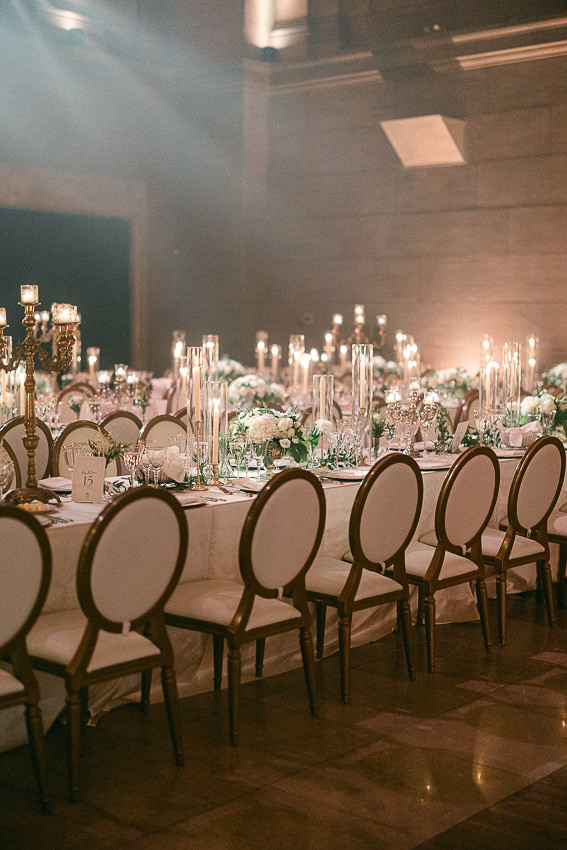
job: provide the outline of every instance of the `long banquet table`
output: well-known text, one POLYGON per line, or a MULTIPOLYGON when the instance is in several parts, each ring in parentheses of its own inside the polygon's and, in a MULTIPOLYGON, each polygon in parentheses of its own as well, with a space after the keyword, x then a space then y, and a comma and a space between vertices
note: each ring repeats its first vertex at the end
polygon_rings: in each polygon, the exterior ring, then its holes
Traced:
MULTIPOLYGON (((238 554, 239 536, 251 497, 242 494, 226 496, 218 491, 210 491, 219 501, 187 506, 185 510, 189 531, 189 547, 181 582, 221 577, 239 581, 238 554)), ((65 502, 58 511, 58 516, 72 520, 66 524, 57 523, 47 528, 53 559, 52 581, 44 610, 50 612, 78 608, 75 585, 75 574, 79 553, 88 528, 103 506, 65 502)), ((172 628, 170 633, 175 652, 179 695, 183 697, 212 689, 212 641, 203 635, 172 628)), ((328 481, 324 482, 327 516, 321 554, 340 558, 348 548, 348 522, 350 510, 359 484, 328 481)), ((105 711, 139 696, 139 676, 91 687, 89 705, 93 722, 105 711)), ((465 585, 445 591, 437 596, 437 622, 461 622, 478 620, 473 589, 465 585)), ((393 630, 396 618, 394 606, 382 606, 377 610, 357 612, 353 621, 352 644, 359 645, 377 640, 393 630)), ((272 675, 300 665, 299 643, 294 632, 272 638, 267 642, 264 675, 272 675)), ((423 471, 424 501, 416 538, 433 528, 436 499, 447 469, 432 469, 430 464, 423 471)), ((65 700, 63 682, 45 673, 39 673, 44 723, 47 729, 63 708, 65 700)), ((27 739, 21 709, 4 711, 0 719, 0 751, 24 743, 27 739)), ((506 514, 506 502, 511 481, 518 461, 517 457, 506 456, 500 459, 501 481, 498 500, 490 525, 497 527, 500 519, 506 514)), ((535 571, 531 565, 521 571, 510 571, 509 590, 518 592, 534 586, 535 571)), ((328 610, 325 655, 332 653, 338 649, 337 620, 335 612, 328 610)), ((243 682, 254 677, 254 644, 243 647, 242 660, 243 682)), ((151 699, 161 700, 161 690, 157 676, 151 699)), ((561 501, 567 501, 567 489, 561 501)), ((479 652, 483 644, 479 635, 479 652)))

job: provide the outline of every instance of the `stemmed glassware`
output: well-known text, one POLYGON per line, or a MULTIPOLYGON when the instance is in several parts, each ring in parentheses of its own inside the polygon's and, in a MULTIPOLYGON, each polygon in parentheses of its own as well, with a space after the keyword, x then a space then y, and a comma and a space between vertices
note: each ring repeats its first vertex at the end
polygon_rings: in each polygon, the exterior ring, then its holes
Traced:
POLYGON ((131 487, 134 487, 135 480, 134 477, 136 468, 139 466, 140 462, 141 448, 138 443, 135 448, 130 448, 125 450, 123 456, 125 465, 130 475, 131 483, 131 487))
POLYGON ((262 440, 260 441, 251 441, 251 449, 252 455, 256 462, 257 470, 257 478, 260 479, 263 477, 260 471, 260 467, 262 463, 266 453, 267 447, 267 440, 262 440))
POLYGON ((158 487, 159 479, 159 473, 165 462, 165 447, 163 446, 154 445, 147 448, 147 453, 153 475, 154 483, 154 487, 158 487))
POLYGON ((138 462, 143 472, 144 476, 144 482, 146 486, 149 486, 151 466, 151 462, 148 453, 148 448, 146 444, 141 444, 140 449, 139 461, 138 462))
POLYGON ((0 500, 3 496, 5 491, 10 484, 13 476, 13 467, 11 461, 2 461, 0 464, 0 500))
POLYGON ((90 456, 92 452, 86 443, 80 443, 74 442, 72 443, 64 444, 63 449, 65 461, 66 464, 71 473, 73 473, 76 461, 79 456, 90 456))

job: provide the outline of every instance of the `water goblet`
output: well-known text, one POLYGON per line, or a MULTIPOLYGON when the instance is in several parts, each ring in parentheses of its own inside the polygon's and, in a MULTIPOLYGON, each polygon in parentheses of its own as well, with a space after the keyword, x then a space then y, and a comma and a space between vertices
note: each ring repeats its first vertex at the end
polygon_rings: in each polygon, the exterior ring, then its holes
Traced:
POLYGON ((2 461, 0 464, 0 499, 3 497, 4 493, 8 488, 11 483, 13 475, 13 467, 11 461, 2 461))
POLYGON ((257 441, 251 440, 250 443, 252 455, 256 462, 257 470, 257 478, 260 480, 263 476, 261 475, 260 468, 266 453, 267 447, 267 440, 261 440, 257 441))
POLYGON ((159 473, 165 462, 165 446, 154 445, 147 448, 147 453, 153 475, 154 483, 154 487, 158 487, 159 479, 159 473))
POLYGON ((135 479, 134 477, 136 469, 140 461, 140 450, 139 446, 134 448, 125 449, 123 456, 126 467, 130 475, 131 483, 131 487, 134 487, 135 479))

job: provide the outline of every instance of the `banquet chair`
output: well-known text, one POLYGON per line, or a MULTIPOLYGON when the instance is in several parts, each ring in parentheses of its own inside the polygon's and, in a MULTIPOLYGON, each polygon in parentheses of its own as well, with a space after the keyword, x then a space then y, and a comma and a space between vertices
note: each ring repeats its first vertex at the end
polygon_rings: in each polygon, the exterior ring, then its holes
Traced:
POLYGON ((487 598, 481 543, 481 537, 493 512, 498 493, 500 473, 497 457, 492 450, 484 446, 473 446, 464 451, 453 465, 445 477, 436 503, 434 531, 420 537, 419 541, 409 545, 406 554, 406 570, 409 583, 418 587, 419 611, 425 611, 426 642, 429 673, 435 671, 435 593, 450 587, 475 582, 478 608, 481 621, 485 648, 489 652, 490 640, 487 598))
POLYGON ((95 389, 87 381, 78 381, 70 384, 60 391, 57 397, 57 411, 59 415, 59 420, 63 425, 76 420, 77 416, 70 406, 71 403, 93 397, 95 394, 95 389))
MULTIPOLYGON (((52 469, 52 475, 72 478, 73 474, 65 459, 64 446, 73 443, 83 443, 87 444, 89 440, 95 440, 102 434, 108 433, 100 425, 89 420, 78 420, 67 425, 56 440, 53 448, 52 469)), ((116 476, 118 472, 118 465, 116 460, 112 460, 106 467, 105 476, 116 476)))
MULTIPOLYGON (((312 417, 312 407, 310 406, 304 409, 301 419, 301 424, 307 426, 310 430, 313 426, 312 417)), ((332 415, 332 421, 335 422, 342 420, 342 412, 337 402, 334 399, 331 411, 332 415)))
POLYGON ((0 660, 11 662, 11 669, 0 668, 0 710, 21 705, 25 705, 25 717, 33 764, 42 808, 45 813, 50 811, 47 786, 42 716, 39 706, 40 693, 37 681, 32 669, 26 646, 27 635, 38 617, 46 599, 51 577, 51 552, 46 533, 36 518, 17 507, 3 504, 0 508, 0 535, 2 542, 0 549, 0 660))
POLYGON ((567 563, 567 504, 563 504, 559 511, 554 511, 549 517, 547 526, 549 542, 558 544, 559 548, 558 571, 557 583, 558 585, 558 606, 562 609, 566 608, 565 593, 565 583, 567 563))
POLYGON ((142 427, 139 433, 140 440, 147 443, 154 441, 161 445, 168 446, 170 443, 170 439, 180 434, 185 434, 187 429, 186 424, 180 419, 169 414, 163 414, 152 418, 142 427))
POLYGON ((186 401, 186 396, 187 394, 186 389, 183 388, 179 382, 176 382, 170 389, 167 395, 166 408, 166 414, 176 415, 175 411, 178 411, 184 400, 186 401))
POLYGON ((0 450, 3 450, 4 458, 5 459, 11 462, 13 470, 13 474, 10 480, 5 483, 5 489, 20 488, 22 485, 22 473, 15 453, 9 443, 0 441, 0 450))
POLYGON ((547 523, 562 490, 566 464, 565 450, 561 441, 557 437, 545 436, 533 442, 520 461, 513 478, 508 497, 506 530, 488 527, 482 536, 482 550, 485 562, 495 568, 498 607, 499 638, 501 646, 506 644, 506 574, 509 569, 535 562, 539 581, 543 587, 550 627, 554 626, 555 618, 549 557, 549 542, 547 523))
POLYGON ((292 630, 299 630, 301 650, 311 712, 316 713, 313 650, 310 628, 310 615, 305 592, 305 575, 316 554, 322 539, 325 517, 325 501, 321 483, 309 472, 298 467, 281 472, 266 484, 251 505, 244 522, 239 544, 239 566, 243 583, 219 579, 209 579, 185 583, 177 587, 166 606, 166 620, 169 625, 213 635, 214 675, 214 690, 220 690, 224 642, 228 644, 228 673, 230 736, 233 747, 239 743, 239 697, 242 645, 292 630), (284 589, 293 601, 289 603, 280 600, 284 589))
POLYGON ((471 389, 464 396, 460 403, 454 418, 454 422, 455 428, 459 423, 467 421, 474 427, 475 427, 474 409, 478 407, 479 397, 479 393, 478 389, 471 389))
POLYGON ((174 417, 180 420, 186 425, 187 425, 187 406, 184 406, 175 412, 174 417))
MULTIPOLYGON (((100 425, 116 442, 126 443, 130 447, 135 447, 139 437, 139 433, 142 426, 142 422, 136 414, 126 410, 115 410, 108 414, 101 420, 100 425)), ((124 474, 128 471, 121 457, 118 464, 120 474, 124 474)))
MULTIPOLYGON (((23 443, 25 435, 25 416, 19 416, 11 419, 0 427, 0 440, 10 447, 16 458, 17 464, 16 479, 19 471, 19 479, 23 487, 27 480, 28 458, 27 451, 23 443)), ((46 423, 40 419, 36 419, 36 433, 39 439, 35 454, 35 468, 37 481, 51 474, 52 464, 53 440, 50 430, 46 423)))
POLYGON ((76 586, 80 609, 46 613, 40 616, 28 637, 28 647, 33 667, 65 680, 70 799, 75 802, 78 791, 81 720, 85 718, 89 685, 139 673, 143 676, 142 708, 149 704, 149 680, 146 674, 159 666, 176 764, 182 765, 184 761, 173 652, 165 624, 163 609, 181 574, 187 550, 188 532, 183 510, 173 495, 163 490, 141 487, 126 492, 107 505, 92 525, 82 546, 77 571, 76 586))
POLYGON ((404 565, 404 552, 415 532, 421 511, 423 496, 422 474, 415 460, 398 452, 384 457, 375 463, 358 490, 351 512, 349 526, 349 537, 352 566, 347 565, 346 561, 324 556, 317 557, 306 576, 307 599, 316 604, 317 626, 317 658, 323 656, 326 610, 328 605, 338 610, 339 621, 339 633, 341 692, 343 702, 350 703, 350 650, 352 617, 355 611, 396 603, 399 622, 403 636, 409 677, 415 679, 409 601, 409 588, 404 565), (392 568, 392 576, 383 574, 386 567, 392 568))

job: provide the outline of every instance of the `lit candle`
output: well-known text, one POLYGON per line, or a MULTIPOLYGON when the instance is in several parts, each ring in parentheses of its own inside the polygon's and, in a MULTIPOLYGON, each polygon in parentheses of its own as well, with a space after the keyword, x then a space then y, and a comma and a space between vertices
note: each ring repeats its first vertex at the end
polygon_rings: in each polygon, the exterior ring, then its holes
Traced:
POLYGON ((320 409, 319 413, 321 418, 326 419, 326 401, 325 384, 324 379, 320 379, 320 396, 319 403, 320 409))
POLYGON ((333 324, 336 326, 341 326, 343 323, 343 315, 338 313, 333 315, 333 324))
POLYGON ((181 378, 181 388, 179 402, 181 406, 185 406, 187 402, 187 388, 188 368, 185 364, 185 366, 181 366, 179 370, 181 378))
POLYGON ((360 390, 359 409, 366 409, 366 358, 364 354, 361 354, 359 364, 359 374, 360 390))
POLYGON ((5 328, 3 327, 7 327, 7 319, 6 308, 0 308, 0 327, 5 328))
POLYGON ((38 286, 31 284, 25 284, 20 286, 21 296, 21 304, 35 305, 39 303, 38 286))
POLYGON ((340 356, 340 367, 344 369, 347 363, 348 345, 341 345, 339 350, 340 356))
POLYGON ((420 384, 418 379, 414 378, 410 383, 410 391, 417 392, 418 392, 420 388, 420 384))
POLYGON ((265 344, 264 340, 259 340, 257 344, 258 372, 262 372, 264 369, 264 364, 265 344))
POLYGON ((280 345, 272 345, 271 350, 271 376, 273 381, 277 381, 278 375, 278 362, 280 354, 280 345))
POLYGON ((212 458, 212 464, 218 464, 219 454, 219 417, 220 413, 219 408, 219 399, 214 399, 212 403, 213 405, 213 435, 212 458))
POLYGON ((201 377, 201 370, 200 366, 194 366, 192 375, 193 381, 194 406, 195 414, 195 419, 200 422, 201 419, 201 389, 200 385, 201 377))
POLYGON ((301 358, 302 376, 302 385, 303 393, 307 393, 308 389, 309 381, 309 372, 310 368, 311 358, 310 354, 305 353, 301 358))

